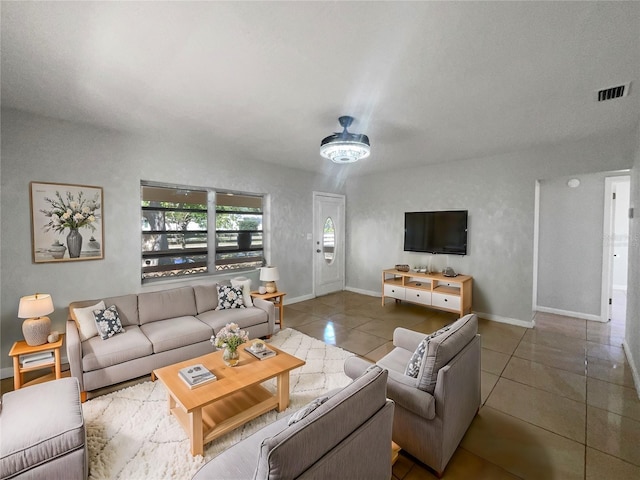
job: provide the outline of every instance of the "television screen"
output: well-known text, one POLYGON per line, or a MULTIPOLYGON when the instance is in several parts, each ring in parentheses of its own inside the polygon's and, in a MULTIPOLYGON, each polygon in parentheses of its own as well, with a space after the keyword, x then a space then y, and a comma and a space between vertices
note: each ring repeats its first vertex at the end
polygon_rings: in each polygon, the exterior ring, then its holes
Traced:
POLYGON ((461 211, 405 212, 405 226, 404 249, 406 251, 431 253, 436 254, 446 254, 467 255, 467 223, 468 211, 461 211))

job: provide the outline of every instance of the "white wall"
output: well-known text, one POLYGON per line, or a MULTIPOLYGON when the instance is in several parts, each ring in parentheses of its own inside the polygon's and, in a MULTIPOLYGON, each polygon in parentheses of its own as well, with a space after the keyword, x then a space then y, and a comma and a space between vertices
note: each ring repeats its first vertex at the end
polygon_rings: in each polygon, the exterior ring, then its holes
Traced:
POLYGON ((538 291, 537 305, 555 313, 596 320, 601 317, 603 230, 605 183, 606 173, 579 175, 580 185, 576 188, 568 188, 567 181, 572 177, 560 177, 540 181, 540 223, 539 246, 538 291))
POLYGON ((292 298, 309 294, 312 290, 312 242, 306 239, 306 234, 312 232, 312 194, 313 190, 343 193, 334 179, 301 171, 233 157, 223 150, 213 151, 163 140, 125 135, 112 131, 50 119, 8 109, 2 109, 1 208, 1 293, 0 298, 1 366, 8 367, 11 361, 7 354, 13 342, 22 338, 21 321, 16 316, 20 296, 39 292, 52 293, 56 310, 51 316, 53 329, 64 331, 68 302, 165 288, 169 286, 156 284, 140 286, 140 180, 147 180, 269 194, 271 217, 271 253, 269 262, 280 267, 281 280, 277 283, 292 298), (32 264, 29 201, 29 184, 32 180, 102 186, 104 190, 104 260, 37 264, 32 264))
POLYGON ((489 318, 530 325, 532 318, 534 199, 536 180, 562 176, 630 168, 633 160, 634 135, 627 133, 539 148, 482 159, 468 160, 354 178, 347 181, 347 287, 359 291, 381 292, 381 270, 399 263, 414 265, 428 263, 428 256, 403 252, 404 211, 451 209, 467 209, 469 213, 469 249, 466 257, 451 256, 437 259, 440 268, 447 262, 459 272, 474 276, 473 310, 485 314, 489 318))
POLYGON ((637 392, 640 398, 640 127, 637 132, 635 158, 631 175, 631 190, 630 207, 634 209, 634 217, 630 221, 629 246, 629 267, 627 295, 627 311, 626 328, 624 345, 626 354, 632 369, 637 392))

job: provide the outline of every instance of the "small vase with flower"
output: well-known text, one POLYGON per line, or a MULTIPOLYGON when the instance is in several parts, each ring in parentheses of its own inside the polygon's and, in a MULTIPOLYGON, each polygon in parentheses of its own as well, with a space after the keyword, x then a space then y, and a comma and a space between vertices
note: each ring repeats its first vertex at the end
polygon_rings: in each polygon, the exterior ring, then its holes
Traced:
POLYGON ((237 350, 239 346, 249 340, 247 333, 241 329, 236 323, 229 323, 219 331, 216 335, 211 337, 211 343, 219 349, 224 349, 223 356, 223 361, 227 366, 234 367, 239 363, 239 353, 237 350))

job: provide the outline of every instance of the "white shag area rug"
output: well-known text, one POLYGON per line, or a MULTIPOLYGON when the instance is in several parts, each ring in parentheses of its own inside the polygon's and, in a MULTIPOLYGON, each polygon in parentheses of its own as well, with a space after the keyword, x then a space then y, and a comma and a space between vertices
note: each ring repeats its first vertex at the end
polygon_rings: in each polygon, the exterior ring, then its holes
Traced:
MULTIPOLYGON (((271 411, 255 419, 243 426, 205 445, 204 456, 191 456, 188 437, 175 418, 168 413, 166 390, 160 381, 153 382, 149 381, 87 401, 83 405, 89 457, 89 478, 95 480, 112 479, 135 480, 190 479, 203 464, 242 439, 247 437, 266 425, 297 410, 318 396, 332 389, 347 385, 351 381, 343 372, 344 360, 353 354, 291 329, 284 329, 267 342, 305 361, 304 366, 291 372, 290 383, 290 407, 284 412, 271 411)), ((264 384, 275 392, 275 379, 264 384)))

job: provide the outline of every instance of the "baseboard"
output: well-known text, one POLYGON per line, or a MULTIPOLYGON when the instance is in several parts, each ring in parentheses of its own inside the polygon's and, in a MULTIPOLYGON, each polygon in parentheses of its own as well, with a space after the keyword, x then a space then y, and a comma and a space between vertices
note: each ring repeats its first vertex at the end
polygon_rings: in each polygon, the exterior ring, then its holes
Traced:
POLYGON ((6 367, 1 369, 0 370, 0 378, 3 379, 13 377, 13 368, 11 367, 6 367))
POLYGON ((380 298, 382 295, 380 291, 372 291, 350 287, 345 287, 345 290, 355 293, 376 297, 380 298))
POLYGON ((533 319, 529 321, 507 317, 504 317, 492 314, 480 312, 474 312, 477 316, 482 318, 500 323, 503 323, 511 325, 524 327, 529 328, 534 328, 535 322, 533 319))
POLYGON ((536 306, 535 309, 537 312, 547 313, 576 318, 605 323, 609 320, 607 319, 602 319, 602 317, 598 315, 589 314, 580 312, 576 312, 540 306, 536 306))
POLYGON ((286 297, 283 298, 285 305, 288 304, 292 304, 301 302, 313 299, 315 296, 311 294, 307 295, 305 295, 301 296, 288 298, 286 297))
POLYGON ((625 353, 628 362, 631 368, 632 374, 638 397, 640 400, 640 375, 639 366, 636 362, 636 360, 640 360, 633 357, 631 348, 628 344, 626 338, 623 342, 623 349, 625 353))

